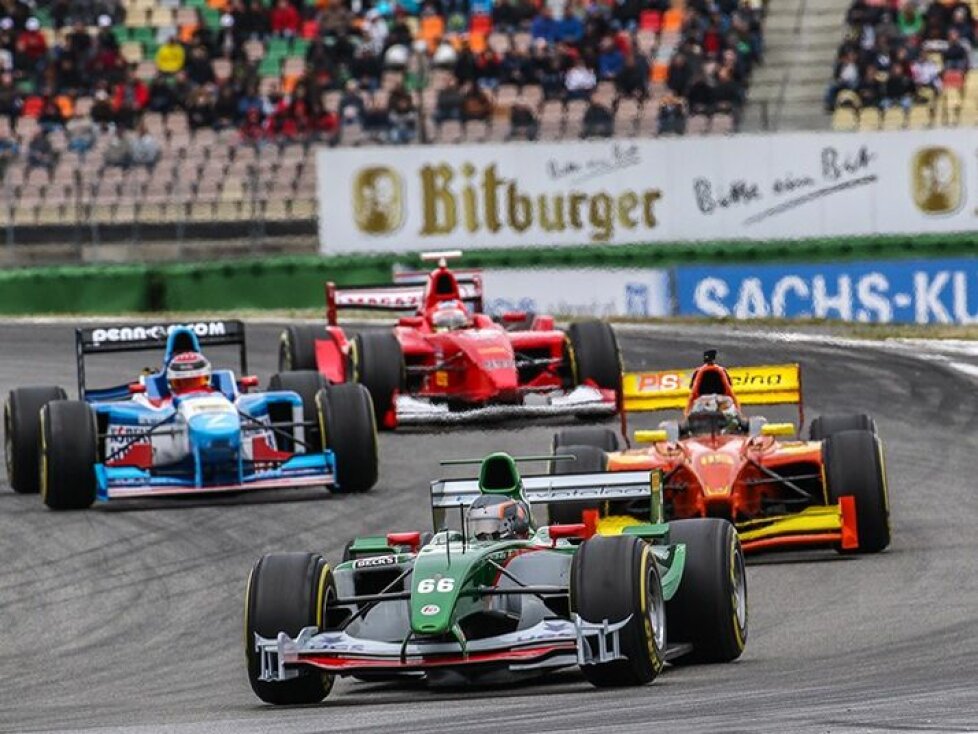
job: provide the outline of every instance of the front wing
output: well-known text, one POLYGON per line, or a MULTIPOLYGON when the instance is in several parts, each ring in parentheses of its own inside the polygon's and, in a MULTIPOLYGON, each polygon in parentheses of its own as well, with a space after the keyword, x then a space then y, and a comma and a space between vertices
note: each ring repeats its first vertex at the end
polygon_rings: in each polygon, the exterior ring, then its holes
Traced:
POLYGON ((844 550, 856 550, 859 544, 855 499, 851 496, 842 496, 836 505, 810 507, 798 513, 765 518, 736 524, 744 553, 755 553, 821 546, 839 547, 844 550))
POLYGON ((351 675, 362 673, 415 673, 436 668, 461 668, 477 665, 502 665, 514 672, 530 670, 605 663, 624 658, 620 650, 620 630, 631 620, 630 616, 618 623, 590 623, 573 614, 572 620, 558 619, 545 620, 527 629, 490 638, 469 641, 463 646, 460 642, 432 641, 409 637, 400 644, 351 637, 344 632, 320 632, 314 627, 303 628, 295 639, 281 631, 275 639, 254 635, 254 650, 260 657, 260 680, 281 681, 296 677, 302 667, 313 667, 332 674, 351 675))
POLYGON ((614 391, 585 386, 580 386, 569 392, 556 391, 550 394, 527 393, 519 404, 484 404, 465 409, 451 409, 445 404, 406 395, 398 395, 395 403, 397 425, 417 425, 450 424, 498 420, 521 417, 534 418, 564 416, 612 416, 618 412, 618 404, 614 391))
POLYGON ((95 468, 97 489, 96 494, 97 501, 104 502, 114 499, 127 498, 174 496, 313 486, 336 486, 335 463, 331 453, 310 454, 298 454, 275 468, 259 470, 240 470, 236 480, 212 483, 196 481, 192 470, 185 473, 161 475, 148 470, 130 466, 109 466, 98 463, 95 468))

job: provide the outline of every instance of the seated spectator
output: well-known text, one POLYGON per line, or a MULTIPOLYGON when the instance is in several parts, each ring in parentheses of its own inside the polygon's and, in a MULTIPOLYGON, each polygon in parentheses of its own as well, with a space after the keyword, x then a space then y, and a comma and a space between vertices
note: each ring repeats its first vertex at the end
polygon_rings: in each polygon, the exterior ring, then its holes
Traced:
POLYGON ((913 81, 905 72, 902 64, 893 64, 883 89, 883 95, 880 106, 885 110, 897 105, 903 109, 905 116, 905 125, 909 123, 910 112, 916 93, 913 81))
POLYGON ((414 138, 416 127, 416 111, 412 95, 407 90, 402 82, 390 93, 388 101, 388 116, 390 128, 389 136, 392 143, 399 144, 406 144, 414 138))
POLYGON ((538 74, 538 78, 543 96, 542 102, 557 100, 563 101, 565 96, 564 78, 561 72, 559 63, 556 57, 548 56, 538 74))
POLYGON ((54 98, 50 95, 44 95, 38 121, 39 125, 47 132, 54 132, 60 130, 64 127, 65 119, 59 106, 54 98))
POLYGON ((492 8, 492 19, 494 29, 498 32, 506 34, 511 34, 517 30, 520 22, 520 13, 513 0, 496 0, 492 8))
POLYGON ((89 151, 94 147, 96 140, 96 127, 91 119, 79 117, 75 117, 67 123, 67 149, 71 152, 76 153, 83 161, 89 151))
POLYGON ((152 171, 160 159, 162 152, 160 144, 149 131, 145 122, 141 122, 134 137, 131 142, 131 161, 133 165, 143 166, 152 171))
POLYGON ((362 129, 371 137, 376 140, 381 140, 389 137, 390 122, 389 117, 388 110, 371 98, 369 102, 365 104, 362 129))
POLYGON ((267 142, 266 128, 262 118, 260 110, 256 108, 251 108, 246 112, 245 119, 239 130, 241 140, 243 144, 258 147, 264 146, 267 142))
POLYGON ((381 57, 373 52, 368 45, 364 44, 357 49, 351 64, 351 75, 358 83, 361 89, 373 92, 380 88, 380 80, 383 73, 383 63, 381 57))
POLYGON ((832 81, 826 93, 825 104, 826 111, 831 112, 834 108, 839 92, 845 89, 854 91, 858 88, 860 81, 860 75, 856 51, 851 49, 844 52, 843 56, 837 61, 832 81))
POLYGON ((547 43, 552 43, 558 40, 559 24, 553 17, 551 7, 545 4, 541 9, 540 13, 535 17, 531 25, 531 33, 534 40, 542 40, 547 43))
POLYGON ((188 80, 195 85, 213 84, 216 80, 207 48, 203 44, 198 44, 191 49, 190 56, 186 63, 185 69, 188 80))
POLYGON ((668 66, 667 73, 667 80, 666 85, 672 94, 678 97, 684 97, 689 87, 692 80, 692 70, 689 66, 687 58, 684 52, 680 51, 673 56, 668 66))
POLYGON ((933 90, 935 95, 940 93, 942 85, 941 72, 941 66, 928 54, 919 56, 912 64, 911 69, 912 77, 915 84, 918 89, 928 88, 933 90))
POLYGON ((565 8, 563 16, 560 20, 556 21, 556 40, 558 41, 575 44, 581 41, 584 35, 584 25, 576 15, 565 8))
POLYGON ((191 94, 186 106, 188 125, 192 131, 212 126, 215 119, 213 95, 210 86, 202 86, 195 89, 191 94))
POLYGON ((132 163, 132 145, 127 131, 114 127, 109 132, 108 143, 104 152, 103 167, 116 167, 126 169, 130 167, 132 163))
POLYGON ((156 66, 159 72, 163 74, 175 74, 183 69, 186 59, 186 53, 184 47, 178 40, 176 36, 170 36, 168 40, 159 47, 156 54, 155 59, 156 66))
POLYGON ((510 108, 510 129, 506 140, 521 139, 529 141, 536 141, 539 130, 539 122, 530 107, 519 98, 510 108))
POLYGON ((865 70, 857 90, 863 108, 879 108, 882 98, 882 87, 879 77, 878 69, 871 63, 865 70))
POLYGON ((13 137, 0 136, 0 184, 4 179, 9 166, 16 161, 20 153, 20 148, 19 141, 13 137))
POLYGON ((535 83, 536 79, 534 73, 533 64, 529 55, 525 49, 519 48, 510 51, 503 56, 500 63, 500 83, 514 85, 520 91, 528 84, 535 83))
POLYGON ((0 115, 7 117, 10 129, 14 132, 17 128, 17 123, 23 104, 22 98, 14 83, 13 75, 10 73, 5 73, 0 76, 0 115))
POLYGON ((686 109, 682 98, 668 91, 660 102, 657 119, 657 135, 684 135, 686 126, 686 109))
POLYGON ((94 123, 99 124, 105 124, 114 123, 115 115, 108 93, 105 88, 102 86, 97 88, 94 94, 94 100, 90 115, 94 123))
POLYGON ((648 63, 644 55, 630 52, 624 57, 623 65, 615 77, 616 96, 615 103, 616 108, 621 98, 632 98, 643 104, 648 97, 649 81, 649 68, 648 63))
POLYGON ((951 16, 949 31, 955 31, 961 39, 962 43, 970 47, 974 47, 976 39, 975 34, 975 24, 970 12, 970 6, 959 4, 954 7, 951 16))
POLYGON ((338 107, 341 125, 351 125, 349 124, 361 125, 365 106, 364 101, 359 92, 356 80, 350 79, 346 83, 343 93, 339 100, 338 107))
POLYGON ((475 73, 476 81, 480 87, 494 92, 499 86, 501 74, 501 67, 498 56, 491 49, 487 48, 476 58, 475 69, 475 73))
POLYGON ((40 129, 29 142, 27 153, 27 170, 26 177, 29 177, 31 171, 35 168, 41 168, 45 170, 50 181, 60 156, 54 149, 47 131, 40 129))
POLYGON ((259 88, 257 80, 252 80, 247 83, 245 90, 237 101, 237 107, 235 119, 240 122, 244 122, 251 111, 256 110, 259 114, 259 118, 263 118, 263 101, 259 92, 259 88))
POLYGON ((467 89, 461 101, 461 117, 463 130, 469 122, 482 122, 491 127, 493 112, 493 103, 485 91, 479 85, 471 84, 467 89))
POLYGON ((922 33, 924 26, 924 22, 923 15, 918 6, 912 2, 905 2, 902 7, 897 17, 897 26, 900 36, 905 38, 911 36, 917 36, 922 33))
POLYGON ((970 53, 968 48, 961 40, 960 32, 953 28, 947 32, 947 47, 943 53, 944 68, 946 72, 948 70, 967 72, 970 66, 970 53))
POLYGON ((437 94, 433 119, 435 124, 436 134, 440 136, 441 126, 448 121, 462 121, 462 106, 463 98, 457 82, 453 79, 444 87, 437 94))
POLYGON ((600 50, 597 62, 597 76, 602 80, 614 80, 624 67, 625 62, 625 58, 615 41, 611 36, 605 36, 601 41, 600 50))
POLYGON ((589 102, 597 85, 597 81, 594 72, 586 66, 583 58, 578 58, 573 67, 567 71, 564 82, 566 91, 565 104, 579 100, 589 102))
POLYGON ((229 129, 235 126, 238 119, 238 102, 236 90, 230 83, 226 82, 218 87, 216 98, 214 102, 214 118, 213 127, 217 130, 229 129))
POLYGON ((40 81, 47 63, 48 48, 46 39, 40 29, 40 23, 37 18, 31 17, 26 20, 23 29, 17 35, 14 50, 15 64, 16 68, 27 76, 40 81))
POLYGON ((180 100, 171 82, 163 74, 158 74, 153 79, 148 88, 148 94, 147 109, 152 112, 159 113, 165 118, 179 106, 180 100))
POLYGON ((700 115, 711 116, 714 111, 714 86, 711 81, 704 73, 700 73, 693 79, 688 88, 685 96, 688 102, 689 110, 691 115, 700 115))
POLYGON ((118 84, 114 92, 112 105, 116 124, 131 130, 135 126, 136 118, 147 106, 149 99, 149 91, 143 80, 128 75, 122 83, 118 84))
POLYGON ((614 113, 605 106, 592 101, 589 105, 584 114, 582 122, 581 138, 611 138, 614 134, 614 113))
POLYGON ((717 82, 714 88, 713 93, 715 112, 722 114, 728 114, 732 117, 735 131, 739 128, 745 97, 745 90, 733 79, 730 69, 722 66, 717 73, 717 82))
POLYGON ((301 17, 295 6, 288 0, 279 0, 270 14, 269 20, 272 32, 277 35, 289 37, 294 37, 298 33, 301 22, 301 17))

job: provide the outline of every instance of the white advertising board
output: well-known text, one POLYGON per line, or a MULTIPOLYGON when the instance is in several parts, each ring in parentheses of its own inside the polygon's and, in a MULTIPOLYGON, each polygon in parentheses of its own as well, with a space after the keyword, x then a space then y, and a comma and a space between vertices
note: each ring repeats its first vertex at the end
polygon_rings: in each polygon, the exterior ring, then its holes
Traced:
POLYGON ((553 143, 321 149, 316 155, 321 248, 325 252, 413 252, 427 249, 583 245, 604 246, 633 243, 741 239, 789 239, 826 236, 947 232, 975 230, 978 201, 978 135, 970 129, 855 133, 811 133, 553 143))

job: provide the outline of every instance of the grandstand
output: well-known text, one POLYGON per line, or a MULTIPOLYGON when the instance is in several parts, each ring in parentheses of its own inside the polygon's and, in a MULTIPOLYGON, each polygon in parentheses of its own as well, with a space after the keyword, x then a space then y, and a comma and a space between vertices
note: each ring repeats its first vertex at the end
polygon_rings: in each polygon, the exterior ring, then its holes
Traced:
POLYGON ((827 109, 832 112, 832 127, 837 130, 866 130, 914 128, 955 125, 972 126, 978 122, 978 71, 972 62, 975 42, 975 16, 978 11, 978 2, 958 0, 924 2, 870 2, 866 0, 854 0, 846 13, 844 38, 837 51, 835 67, 825 101, 827 109))
POLYGON ((80 221, 106 223, 313 219, 316 175, 309 145, 341 145, 499 141, 513 138, 555 140, 628 135, 727 133, 738 127, 752 70, 762 59, 763 5, 755 0, 719 2, 651 0, 569 4, 565 14, 525 0, 365 4, 356 14, 341 2, 190 0, 42 1, 32 7, 19 1, 0 5, 0 162, 4 206, 0 206, 0 224, 33 225, 80 221))

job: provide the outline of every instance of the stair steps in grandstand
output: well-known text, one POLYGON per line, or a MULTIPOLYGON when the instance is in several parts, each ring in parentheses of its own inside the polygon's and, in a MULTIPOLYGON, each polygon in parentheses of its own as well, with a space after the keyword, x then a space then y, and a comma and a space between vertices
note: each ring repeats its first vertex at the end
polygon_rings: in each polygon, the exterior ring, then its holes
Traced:
POLYGON ((756 69, 751 81, 743 125, 744 131, 786 130, 830 128, 832 118, 822 113, 822 100, 843 31, 843 22, 850 0, 786 0, 769 4, 765 27, 766 50, 764 64, 756 69))

